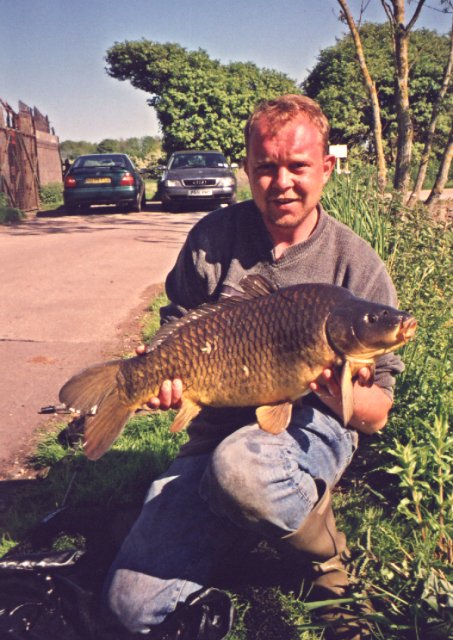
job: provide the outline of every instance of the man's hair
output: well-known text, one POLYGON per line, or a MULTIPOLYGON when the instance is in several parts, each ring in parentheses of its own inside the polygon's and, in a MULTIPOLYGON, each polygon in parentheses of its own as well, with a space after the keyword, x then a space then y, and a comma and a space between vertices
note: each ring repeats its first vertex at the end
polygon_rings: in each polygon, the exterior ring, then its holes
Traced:
POLYGON ((298 94, 287 94, 276 98, 259 102, 247 122, 244 130, 246 147, 248 152, 249 142, 253 128, 259 120, 265 119, 269 126, 269 131, 272 136, 277 135, 280 128, 292 120, 302 115, 307 117, 319 131, 322 137, 324 148, 324 152, 328 154, 328 146, 330 126, 326 116, 321 109, 318 103, 306 96, 298 94))

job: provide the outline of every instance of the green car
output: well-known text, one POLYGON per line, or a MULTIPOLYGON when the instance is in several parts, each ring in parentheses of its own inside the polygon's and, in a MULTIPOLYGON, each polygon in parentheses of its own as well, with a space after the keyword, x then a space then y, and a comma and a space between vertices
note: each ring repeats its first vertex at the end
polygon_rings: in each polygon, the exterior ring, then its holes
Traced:
POLYGON ((94 154, 78 156, 64 177, 64 207, 68 213, 77 211, 82 208, 87 208, 91 205, 116 205, 120 211, 134 211, 139 212, 146 204, 145 184, 140 174, 130 159, 126 154, 114 153, 107 154, 94 154))

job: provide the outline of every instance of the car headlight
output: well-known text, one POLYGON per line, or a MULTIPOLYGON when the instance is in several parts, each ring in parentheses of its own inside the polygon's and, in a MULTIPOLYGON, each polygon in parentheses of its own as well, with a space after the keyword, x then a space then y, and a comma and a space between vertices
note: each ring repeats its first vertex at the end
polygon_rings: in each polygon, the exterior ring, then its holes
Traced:
POLYGON ((218 184, 219 186, 228 187, 234 186, 235 182, 234 178, 230 177, 223 177, 218 180, 218 184))
POLYGON ((163 181, 163 185, 166 187, 177 187, 181 186, 181 182, 178 180, 171 179, 167 179, 163 181))

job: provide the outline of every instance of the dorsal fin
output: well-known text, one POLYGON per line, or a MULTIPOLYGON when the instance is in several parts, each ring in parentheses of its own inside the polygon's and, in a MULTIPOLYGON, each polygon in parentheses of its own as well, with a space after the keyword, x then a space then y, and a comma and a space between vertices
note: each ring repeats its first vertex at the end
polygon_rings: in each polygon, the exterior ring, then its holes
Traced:
POLYGON ((242 278, 239 283, 245 293, 222 298, 218 303, 206 303, 188 311, 188 313, 180 318, 163 325, 156 333, 150 341, 147 347, 147 351, 150 352, 167 340, 182 326, 194 322, 203 317, 220 311, 229 308, 242 304, 247 300, 268 295, 279 289, 264 277, 260 275, 249 275, 242 278))
POLYGON ((248 275, 242 278, 239 283, 247 298, 254 298, 272 294, 279 288, 262 275, 256 274, 254 275, 248 275))
POLYGON ((163 325, 155 334, 147 345, 147 352, 151 351, 171 337, 179 328, 185 325, 196 321, 203 317, 243 303, 248 297, 233 296, 235 297, 227 297, 216 303, 207 303, 190 310, 183 316, 168 323, 163 325))

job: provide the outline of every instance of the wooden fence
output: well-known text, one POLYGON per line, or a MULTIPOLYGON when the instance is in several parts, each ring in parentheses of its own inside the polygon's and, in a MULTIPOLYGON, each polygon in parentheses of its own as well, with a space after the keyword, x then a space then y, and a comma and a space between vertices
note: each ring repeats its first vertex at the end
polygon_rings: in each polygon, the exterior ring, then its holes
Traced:
POLYGON ((62 182, 62 167, 58 138, 50 128, 48 117, 42 115, 36 108, 32 109, 23 103, 19 101, 19 109, 16 113, 8 103, 0 99, 0 191, 6 194, 9 204, 24 211, 39 209, 39 188, 50 183, 62 182))

